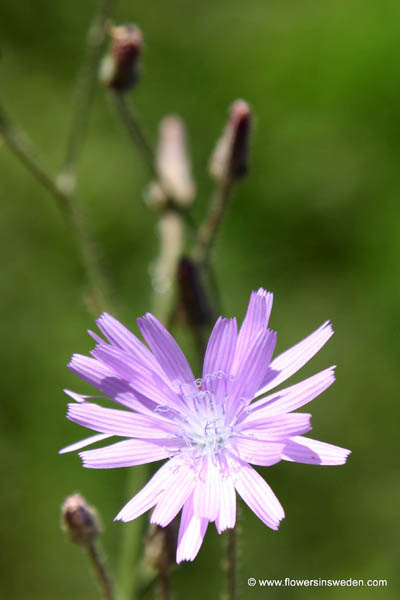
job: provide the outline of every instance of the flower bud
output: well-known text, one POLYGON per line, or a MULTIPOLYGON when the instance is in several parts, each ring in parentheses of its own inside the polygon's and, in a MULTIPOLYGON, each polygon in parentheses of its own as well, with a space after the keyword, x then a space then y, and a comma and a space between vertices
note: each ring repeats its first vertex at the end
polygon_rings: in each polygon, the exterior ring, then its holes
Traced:
POLYGON ((119 92, 126 92, 139 80, 139 58, 142 50, 143 42, 141 31, 135 25, 121 25, 111 28, 111 36, 112 40, 109 52, 104 58, 101 64, 100 71, 100 78, 104 85, 119 92))
POLYGON ((231 183, 244 177, 248 172, 249 144, 251 125, 251 110, 248 104, 242 100, 236 100, 230 107, 229 117, 223 133, 221 137, 218 141, 210 162, 210 173, 219 183, 224 184, 231 183))
POLYGON ((179 262, 177 275, 180 295, 180 304, 188 324, 196 326, 206 326, 211 324, 214 318, 212 306, 205 286, 203 280, 202 274, 196 262, 187 257, 182 257, 179 262))
POLYGON ((189 206, 193 201, 195 193, 195 186, 192 178, 190 161, 186 143, 186 135, 183 121, 177 116, 166 116, 160 123, 159 130, 159 139, 156 157, 156 168, 159 176, 161 188, 178 206, 189 206))
POLYGON ((62 507, 62 526, 71 542, 83 545, 93 542, 99 533, 101 529, 96 510, 88 505, 83 497, 79 494, 75 494, 68 497, 65 501, 62 507))

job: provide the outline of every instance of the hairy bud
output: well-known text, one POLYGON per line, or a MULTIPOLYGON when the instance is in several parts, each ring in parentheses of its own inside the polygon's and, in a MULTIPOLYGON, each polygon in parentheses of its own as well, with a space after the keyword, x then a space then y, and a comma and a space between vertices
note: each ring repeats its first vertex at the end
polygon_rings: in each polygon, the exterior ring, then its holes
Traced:
POLYGON ((182 257, 179 262, 177 275, 180 295, 180 303, 188 323, 195 326, 206 326, 212 323, 214 316, 211 304, 202 276, 200 269, 196 262, 187 257, 182 257))
POLYGON ((230 106, 229 117, 225 129, 221 137, 218 141, 210 162, 210 173, 219 183, 226 184, 241 179, 248 173, 249 145, 252 112, 248 104, 242 100, 237 100, 230 106))
POLYGON ((111 36, 112 40, 109 52, 104 58, 101 64, 100 71, 100 79, 106 86, 119 92, 126 92, 139 80, 139 59, 143 45, 143 39, 140 29, 133 25, 121 25, 111 28, 111 36))
POLYGON ((189 155, 187 149, 185 128, 182 120, 177 116, 166 116, 160 123, 159 130, 159 139, 156 157, 156 168, 159 176, 161 189, 179 206, 187 206, 192 203, 195 193, 195 186, 192 177, 189 155))
POLYGON ((99 533, 101 529, 96 510, 88 505, 84 498, 79 494, 75 494, 68 497, 65 501, 62 507, 62 526, 71 542, 83 545, 93 542, 99 533))

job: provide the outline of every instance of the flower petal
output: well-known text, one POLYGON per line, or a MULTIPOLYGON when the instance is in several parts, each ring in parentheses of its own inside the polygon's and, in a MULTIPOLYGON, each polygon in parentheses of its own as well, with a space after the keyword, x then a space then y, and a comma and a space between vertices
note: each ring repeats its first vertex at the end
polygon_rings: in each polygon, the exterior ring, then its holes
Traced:
POLYGON ((115 372, 103 364, 93 358, 78 354, 74 354, 71 358, 68 368, 82 379, 86 381, 90 384, 99 389, 101 389, 102 381, 106 378, 115 376, 115 372))
POLYGON ((203 466, 199 480, 197 482, 193 495, 193 503, 194 511, 197 516, 206 518, 210 521, 214 521, 218 515, 221 497, 221 476, 219 470, 212 460, 208 459, 203 466))
POLYGON ((210 336, 205 354, 203 370, 203 378, 220 371, 226 374, 230 373, 230 371, 235 353, 237 337, 237 324, 236 319, 226 319, 219 317, 210 336))
POLYGON ((177 448, 181 447, 180 440, 162 439, 155 441, 135 439, 130 439, 119 442, 103 448, 81 452, 79 455, 83 462, 83 466, 89 468, 113 468, 126 467, 154 462, 162 459, 169 458, 173 447, 177 448))
POLYGON ((240 433, 246 436, 264 440, 285 440, 294 436, 304 434, 311 430, 310 419, 311 421, 311 414, 303 413, 290 413, 286 414, 273 416, 255 421, 247 422, 247 420, 243 421, 240 426, 240 433))
POLYGON ((180 407, 184 406, 182 402, 175 392, 167 385, 158 372, 152 370, 147 367, 142 365, 126 352, 114 347, 104 345, 98 346, 92 351, 93 356, 111 368, 130 384, 131 387, 140 394, 150 399, 156 406, 165 404, 180 407))
POLYGON ((138 338, 116 319, 107 313, 103 313, 97 321, 98 327, 111 343, 123 350, 127 351, 137 359, 144 365, 154 370, 154 369, 159 370, 159 366, 153 355, 148 349, 138 338))
POLYGON ((195 485, 194 472, 187 464, 181 464, 179 468, 174 474, 174 478, 170 485, 160 497, 154 510, 151 516, 150 522, 163 527, 167 526, 175 517, 181 509, 183 505, 192 492, 195 485))
POLYGON ((351 451, 334 445, 304 437, 299 436, 291 439, 286 445, 282 454, 282 458, 287 461, 328 466, 329 465, 341 465, 345 463, 351 451))
POLYGON ((246 357, 254 340, 260 332, 267 328, 272 307, 273 297, 272 293, 265 291, 262 287, 256 292, 251 292, 250 300, 246 314, 239 333, 234 363, 232 372, 236 372, 246 357))
POLYGON ((218 533, 222 533, 226 529, 234 527, 236 522, 236 495, 234 485, 231 477, 221 477, 221 489, 219 511, 216 520, 216 526, 218 533))
POLYGON ((238 493, 255 514, 267 525, 274 530, 278 529, 280 521, 284 518, 285 514, 283 508, 268 484, 264 480, 251 466, 241 462, 241 467, 235 475, 235 487, 238 493))
POLYGON ((179 463, 178 458, 172 458, 160 468, 144 487, 126 504, 114 519, 126 522, 133 520, 154 506, 163 492, 168 489, 174 478, 174 470, 179 463))
POLYGON ((233 384, 227 413, 232 418, 237 412, 239 408, 243 408, 243 404, 248 404, 253 398, 261 383, 265 377, 265 373, 276 344, 276 333, 266 329, 258 334, 246 356, 237 371, 233 384))
POLYGON ((58 454, 62 454, 70 452, 75 451, 84 447, 106 439, 112 437, 112 434, 98 434, 79 441, 69 445, 60 450, 59 450, 58 454))
POLYGON ((176 427, 168 422, 159 420, 146 415, 137 414, 122 410, 104 408, 98 405, 86 402, 81 404, 68 404, 67 418, 83 426, 93 429, 102 433, 107 433, 124 437, 160 438, 165 437, 166 433, 174 434, 176 431, 176 427))
POLYGON ((208 520, 200 517, 194 514, 193 505, 193 493, 186 502, 183 508, 182 513, 178 537, 177 556, 177 562, 178 564, 183 561, 193 561, 200 549, 208 526, 208 520))
POLYGON ((288 412, 295 410, 308 403, 314 399, 330 386, 335 380, 334 369, 336 368, 333 366, 312 376, 301 382, 259 400, 251 404, 249 408, 249 414, 246 420, 248 422, 252 420, 288 412))
POLYGON ((257 396, 261 395, 283 382, 305 365, 323 346, 333 334, 333 328, 328 320, 317 330, 300 342, 274 359, 271 363, 265 380, 262 386, 257 392, 257 396))
POLYGON ((148 313, 143 317, 138 319, 138 324, 142 334, 160 365, 172 383, 176 381, 180 383, 187 383, 194 384, 194 377, 189 365, 182 351, 172 336, 160 322, 152 314, 148 313))
POLYGON ((270 466, 279 462, 282 458, 282 453, 286 443, 284 442, 270 442, 263 440, 251 438, 240 438, 235 441, 236 449, 241 459, 246 462, 262 466, 270 466))

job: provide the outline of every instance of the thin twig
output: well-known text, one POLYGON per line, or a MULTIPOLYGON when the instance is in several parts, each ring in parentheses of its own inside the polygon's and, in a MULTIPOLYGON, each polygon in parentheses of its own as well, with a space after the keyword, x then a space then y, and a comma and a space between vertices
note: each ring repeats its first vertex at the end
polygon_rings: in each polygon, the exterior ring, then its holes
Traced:
POLYGON ((218 186, 215 191, 213 196, 208 214, 204 222, 199 229, 198 235, 193 252, 193 257, 201 267, 209 265, 212 248, 227 208, 229 202, 232 183, 225 183, 218 186))
POLYGON ((107 287, 98 257, 96 246, 91 236, 85 219, 67 188, 62 185, 61 181, 54 179, 37 158, 32 146, 24 132, 9 119, 4 109, 0 105, 0 132, 9 148, 31 173, 53 196, 62 210, 75 233, 82 260, 91 289, 91 296, 88 303, 92 311, 97 316, 99 311, 106 308, 107 287))
POLYGON ((103 594, 104 600, 115 600, 115 597, 112 579, 99 550, 96 541, 88 542, 88 543, 84 546, 88 553, 90 560, 95 572, 98 582, 103 594))
POLYGON ((154 176, 157 180, 158 176, 155 164, 155 155, 151 145, 144 131, 132 108, 127 102, 124 94, 114 90, 110 90, 110 97, 117 110, 117 111, 126 127, 127 131, 144 160, 144 161, 150 172, 151 176, 154 176))
POLYGON ((236 526, 232 529, 228 529, 226 533, 226 560, 225 564, 226 586, 223 598, 225 600, 236 600, 236 586, 237 580, 236 572, 237 538, 236 526))
POLYGON ((62 173, 63 177, 68 177, 73 190, 75 186, 75 172, 86 134, 90 111, 98 78, 99 66, 111 18, 115 10, 116 0, 102 0, 100 7, 89 28, 87 38, 85 58, 78 76, 75 98, 75 108, 67 144, 65 158, 62 173))

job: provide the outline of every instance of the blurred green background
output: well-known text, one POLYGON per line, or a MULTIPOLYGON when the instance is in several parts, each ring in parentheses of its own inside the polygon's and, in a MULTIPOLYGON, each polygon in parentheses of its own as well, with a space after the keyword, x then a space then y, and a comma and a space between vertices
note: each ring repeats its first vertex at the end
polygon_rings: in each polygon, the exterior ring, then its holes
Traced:
MULTIPOLYGON (((250 290, 264 286, 276 294, 271 326, 278 331, 278 351, 289 347, 330 317, 337 333, 324 350, 300 373, 303 377, 332 364, 338 364, 337 383, 312 404, 314 437, 350 448, 353 452, 346 467, 314 467, 283 462, 261 471, 281 500, 287 515, 278 534, 269 530, 246 508, 242 510, 240 565, 240 598, 399 598, 399 442, 400 282, 400 4, 394 0, 339 0, 331 3, 308 0, 229 0, 122 2, 118 9, 118 22, 137 22, 144 32, 143 79, 134 92, 135 105, 150 136, 155 140, 158 120, 166 113, 180 113, 187 123, 199 193, 194 213, 199 218, 204 214, 212 187, 205 168, 232 99, 242 97, 251 102, 255 115, 251 176, 239 186, 218 242, 215 264, 226 314, 243 317, 250 290), (386 589, 248 589, 248 577, 389 579, 386 589)), ((95 600, 96 589, 80 550, 66 543, 59 527, 59 508, 65 496, 78 490, 99 508, 105 527, 104 541, 112 566, 117 563, 122 525, 111 522, 128 497, 125 470, 84 470, 75 455, 57 456, 58 448, 86 436, 86 431, 65 420, 64 386, 79 391, 83 386, 64 366, 73 352, 87 353, 91 345, 84 331, 94 325, 81 300, 86 280, 74 239, 54 201, 4 146, 0 147, 0 223, 2 370, 0 458, 2 488, 0 509, 1 545, 0 597, 9 600, 95 600)), ((0 9, 1 52, 0 71, 1 100, 34 140, 53 173, 61 166, 72 110, 74 78, 82 56, 86 31, 97 2, 2 1, 0 9)), ((80 198, 98 240, 123 321, 136 332, 135 318, 150 308, 151 291, 147 266, 157 255, 156 216, 145 207, 141 196, 149 177, 103 91, 98 88, 80 168, 80 198)), ((197 560, 175 572, 176 599, 218 597, 221 584, 222 540, 210 530, 197 560)))

